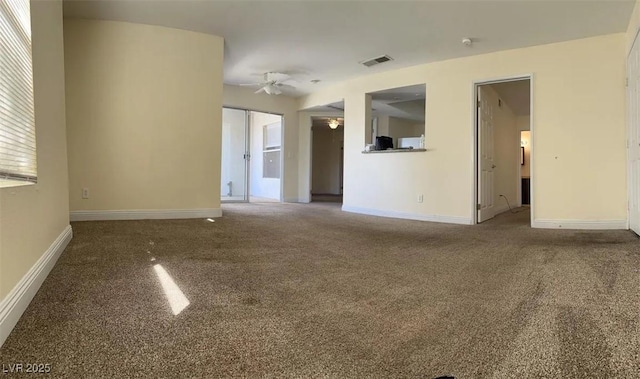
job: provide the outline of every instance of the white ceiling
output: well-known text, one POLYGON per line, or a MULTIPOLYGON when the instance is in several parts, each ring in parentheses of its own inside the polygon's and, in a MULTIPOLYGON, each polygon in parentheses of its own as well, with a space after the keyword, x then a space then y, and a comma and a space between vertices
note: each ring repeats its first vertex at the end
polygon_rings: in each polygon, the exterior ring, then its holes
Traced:
POLYGON ((516 0, 490 1, 403 1, 397 0, 375 1, 242 1, 152 0, 148 1, 98 0, 88 1, 64 0, 64 17, 116 20, 164 26, 214 34, 225 38, 225 83, 234 84, 255 82, 263 72, 272 71, 298 75, 298 90, 286 94, 297 96, 340 81, 382 71, 453 58, 625 31, 635 1, 599 0, 520 1, 516 0), (357 62, 389 54, 395 60, 369 68, 357 62), (462 37, 470 37, 474 42, 470 48, 461 43, 462 37), (322 80, 317 84, 310 84, 313 79, 322 80))

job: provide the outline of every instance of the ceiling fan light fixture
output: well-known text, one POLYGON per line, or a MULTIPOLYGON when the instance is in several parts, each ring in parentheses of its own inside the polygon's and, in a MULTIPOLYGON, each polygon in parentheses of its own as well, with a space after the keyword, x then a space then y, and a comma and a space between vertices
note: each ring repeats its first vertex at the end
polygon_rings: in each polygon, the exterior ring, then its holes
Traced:
POLYGON ((339 121, 336 119, 330 119, 328 125, 330 128, 334 130, 338 128, 339 124, 339 121))

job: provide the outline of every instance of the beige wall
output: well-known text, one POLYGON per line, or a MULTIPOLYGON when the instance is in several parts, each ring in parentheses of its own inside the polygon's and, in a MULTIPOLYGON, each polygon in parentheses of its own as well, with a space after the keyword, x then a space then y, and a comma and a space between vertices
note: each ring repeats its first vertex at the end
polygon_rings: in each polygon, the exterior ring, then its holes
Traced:
POLYGON ((388 136, 392 137, 393 141, 394 147, 398 147, 398 138, 409 137, 420 137, 424 132, 424 124, 420 124, 413 120, 395 117, 389 117, 389 132, 388 136))
MULTIPOLYGON (((380 115, 378 116, 377 117, 377 136, 389 136, 390 132, 390 116, 386 115, 380 115)), ((368 140, 365 140, 365 144, 370 143, 375 143, 375 141, 368 142, 368 140)))
MULTIPOLYGON (((328 103, 338 98, 345 98, 345 158, 344 205, 353 208, 400 212, 421 217, 441 215, 452 221, 471 222, 473 215, 473 183, 474 173, 473 140, 473 82, 533 73, 533 127, 534 171, 533 175, 534 218, 545 220, 574 220, 615 221, 626 220, 625 90, 625 34, 621 33, 548 45, 505 51, 433 63, 376 74, 341 83, 300 99, 300 109, 328 103), (428 103, 425 137, 428 151, 424 153, 362 154, 365 126, 364 95, 373 91, 426 82, 428 103), (416 194, 424 193, 424 203, 416 203, 416 194), (595 146, 600 154, 592 154, 595 146)), ((300 145, 300 155, 308 154, 308 147, 300 145)))
POLYGON ((215 211, 220 209, 221 131, 223 40, 219 37, 187 31, 147 25, 108 21, 84 20, 64 20, 65 42, 67 123, 71 210, 186 210, 205 209, 215 211), (81 199, 81 188, 90 188, 90 199, 81 199))
POLYGON ((282 147, 282 151, 284 162, 284 171, 282 172, 283 188, 283 201, 294 202, 299 200, 298 193, 298 154, 297 150, 298 142, 298 114, 297 99, 281 95, 276 96, 264 94, 254 94, 255 89, 246 88, 224 84, 223 99, 224 106, 246 109, 283 115, 284 121, 284 138, 282 147))
POLYGON ((67 160, 66 149, 65 124, 64 69, 62 15, 62 5, 60 1, 34 1, 31 7, 32 19, 34 88, 37 143, 38 184, 0 189, 0 288, 0 300, 5 297, 59 236, 69 224, 67 160))

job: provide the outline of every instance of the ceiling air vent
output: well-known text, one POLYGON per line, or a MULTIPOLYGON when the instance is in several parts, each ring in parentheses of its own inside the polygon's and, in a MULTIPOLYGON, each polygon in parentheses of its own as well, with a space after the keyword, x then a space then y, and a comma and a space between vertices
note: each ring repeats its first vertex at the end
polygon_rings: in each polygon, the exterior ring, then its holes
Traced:
POLYGON ((361 62, 360 63, 367 67, 370 67, 379 64, 387 62, 393 60, 392 58, 387 55, 383 55, 385 56, 382 56, 371 59, 361 62))

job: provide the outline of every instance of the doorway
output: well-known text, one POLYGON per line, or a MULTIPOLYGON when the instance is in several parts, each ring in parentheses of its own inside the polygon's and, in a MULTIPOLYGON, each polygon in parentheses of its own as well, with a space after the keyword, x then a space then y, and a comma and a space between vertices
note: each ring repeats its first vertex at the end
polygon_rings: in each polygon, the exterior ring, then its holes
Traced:
POLYGON ((343 187, 344 151, 344 117, 316 116, 312 118, 312 155, 311 202, 325 202, 342 203, 343 187))
POLYGON ((513 78, 474 83, 474 131, 475 137, 474 148, 475 166, 474 183, 474 223, 481 223, 505 212, 516 213, 529 212, 528 220, 531 225, 533 196, 531 197, 533 144, 532 117, 532 96, 531 75, 513 78))
POLYGON ((221 178, 221 202, 280 202, 282 197, 282 145, 283 119, 281 115, 249 110, 224 107, 222 125, 221 178))

